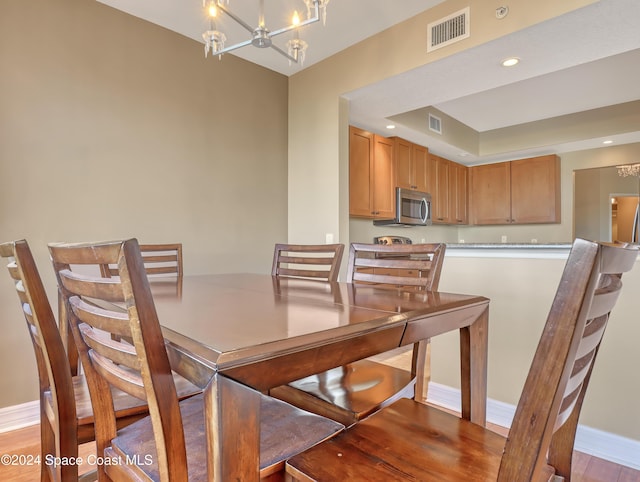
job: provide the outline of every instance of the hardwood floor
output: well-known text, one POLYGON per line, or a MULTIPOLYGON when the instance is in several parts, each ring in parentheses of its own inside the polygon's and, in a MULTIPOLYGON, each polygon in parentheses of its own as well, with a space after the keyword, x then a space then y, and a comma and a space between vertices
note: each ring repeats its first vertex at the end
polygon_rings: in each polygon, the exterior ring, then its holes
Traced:
MULTIPOLYGON (((640 471, 636 470, 575 451, 572 482, 640 482, 640 471)), ((22 429, 0 434, 0 454, 35 456, 39 454, 39 443, 40 437, 38 424, 22 429)), ((29 482, 40 480, 40 465, 6 465, 0 462, 0 481, 29 482)), ((86 444, 81 447, 80 455, 85 461, 88 455, 96 453, 94 444, 86 444)), ((85 473, 93 468, 85 463, 80 466, 80 474, 85 473)))
MULTIPOLYGON (((40 455, 40 434, 39 425, 34 425, 22 429, 8 432, 0 433, 0 481, 23 482, 40 481, 40 465, 34 462, 34 458, 40 455), (14 463, 6 463, 7 456, 14 456, 14 463), (18 456, 24 456, 21 460, 18 456)), ((95 455, 95 443, 87 443, 80 447, 79 455, 84 461, 79 467, 79 474, 84 474, 93 470, 95 468, 86 462, 88 455, 95 455)))

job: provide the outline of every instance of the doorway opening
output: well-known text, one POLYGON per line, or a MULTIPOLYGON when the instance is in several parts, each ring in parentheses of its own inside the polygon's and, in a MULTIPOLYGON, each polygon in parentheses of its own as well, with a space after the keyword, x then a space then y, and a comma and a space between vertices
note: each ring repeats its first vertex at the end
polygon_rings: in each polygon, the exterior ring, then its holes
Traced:
POLYGON ((638 195, 622 194, 610 196, 611 214, 610 218, 611 222, 611 240, 614 241, 637 243, 640 232, 639 205, 640 198, 638 195))

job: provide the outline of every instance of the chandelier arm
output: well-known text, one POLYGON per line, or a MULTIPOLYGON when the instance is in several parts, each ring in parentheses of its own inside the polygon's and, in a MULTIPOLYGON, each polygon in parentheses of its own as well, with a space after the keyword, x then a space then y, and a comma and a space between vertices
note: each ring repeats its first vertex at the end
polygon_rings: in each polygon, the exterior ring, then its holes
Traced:
POLYGON ((213 55, 221 55, 238 49, 252 44, 252 39, 247 40, 225 48, 221 50, 212 52, 213 55))
POLYGON ((300 28, 305 26, 320 21, 319 16, 314 18, 308 19, 302 22, 297 25, 292 25, 270 32, 269 36, 272 37, 300 28))
MULTIPOLYGON (((255 28, 245 22, 239 17, 233 13, 227 8, 222 5, 223 4, 218 4, 217 7, 218 8, 248 31, 248 32, 253 33, 254 29, 255 28)), ((250 40, 249 43, 251 43, 250 40)))
POLYGON ((271 46, 269 46, 285 57, 291 61, 295 63, 298 63, 298 60, 294 57, 290 55, 286 52, 278 47, 274 44, 271 44, 271 46))

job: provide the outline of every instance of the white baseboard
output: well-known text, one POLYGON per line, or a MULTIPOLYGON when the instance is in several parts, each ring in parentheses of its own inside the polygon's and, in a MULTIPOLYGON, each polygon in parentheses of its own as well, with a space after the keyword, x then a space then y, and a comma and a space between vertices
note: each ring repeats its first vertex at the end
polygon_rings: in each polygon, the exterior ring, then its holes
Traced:
MULTIPOLYGON (((638 470, 640 470, 640 441, 638 441, 588 427, 579 424, 576 436, 575 449, 581 452, 638 470)), ((39 401, 33 401, 22 404, 8 407, 0 408, 0 433, 15 430, 39 423, 39 401)), ((433 382, 429 382, 428 401, 452 410, 461 411, 460 390, 433 382)), ((515 406, 507 403, 489 399, 487 405, 487 421, 491 423, 505 427, 510 427, 515 411, 515 406)))
MULTIPOLYGON (((630 439, 579 424, 577 431, 574 448, 581 452, 638 470, 640 470, 640 441, 630 439)), ((428 386, 428 401, 452 410, 461 411, 460 390, 436 383, 430 382, 428 386)), ((491 423, 505 427, 510 427, 515 411, 515 406, 507 403, 489 399, 487 405, 487 421, 491 423)))
POLYGON ((39 401, 35 400, 21 404, 2 408, 0 408, 0 433, 2 433, 18 429, 37 424, 39 423, 40 417, 39 401))

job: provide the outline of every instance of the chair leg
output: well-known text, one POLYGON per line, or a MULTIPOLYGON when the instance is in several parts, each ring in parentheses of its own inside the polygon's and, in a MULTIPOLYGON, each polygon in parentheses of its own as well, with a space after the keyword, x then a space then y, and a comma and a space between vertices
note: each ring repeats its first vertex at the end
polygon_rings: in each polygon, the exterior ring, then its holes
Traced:
POLYGON ((414 344, 412 366, 412 372, 416 378, 415 392, 414 399, 420 402, 425 403, 427 399, 428 389, 428 385, 430 381, 431 373, 430 365, 431 351, 430 339, 426 339, 414 344))
POLYGON ((72 464, 61 464, 55 467, 45 463, 51 460, 51 457, 59 457, 63 459, 77 459, 78 455, 78 442, 76 434, 77 427, 66 427, 64 434, 61 428, 53 425, 44 412, 41 417, 41 479, 49 481, 78 481, 78 465, 74 463, 72 464))
POLYGON ((45 463, 48 454, 56 454, 55 433, 45 413, 41 413, 40 422, 40 434, 41 438, 40 445, 40 456, 41 478, 41 482, 46 482, 59 480, 52 468, 45 463))

